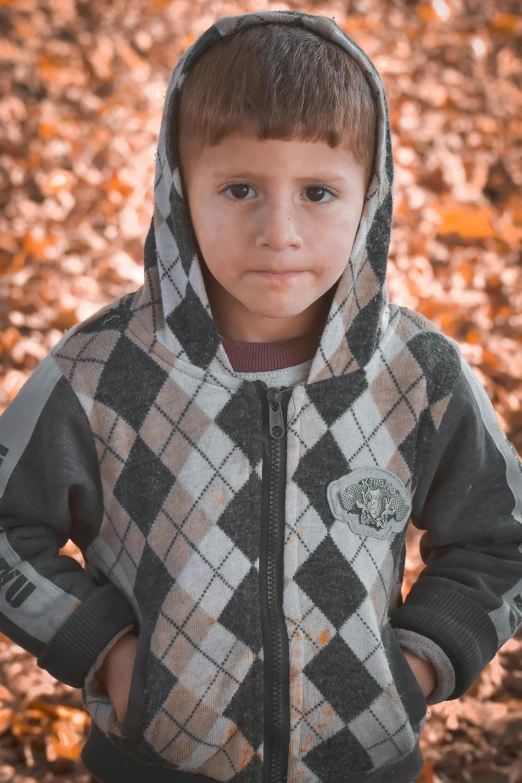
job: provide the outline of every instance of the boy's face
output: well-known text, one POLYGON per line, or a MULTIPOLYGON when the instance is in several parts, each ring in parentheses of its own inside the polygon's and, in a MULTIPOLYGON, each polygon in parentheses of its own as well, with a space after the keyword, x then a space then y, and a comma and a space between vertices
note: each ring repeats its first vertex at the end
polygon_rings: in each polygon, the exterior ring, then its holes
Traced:
POLYGON ((271 342, 293 338, 323 329, 337 283, 347 263, 359 225, 365 194, 365 172, 343 148, 332 149, 326 142, 264 140, 242 133, 228 135, 218 145, 205 147, 200 155, 184 167, 183 174, 190 212, 200 249, 208 268, 202 270, 213 316, 219 334, 230 339, 251 342, 271 342), (299 274, 285 278, 263 274, 267 270, 283 271, 300 270, 299 274))

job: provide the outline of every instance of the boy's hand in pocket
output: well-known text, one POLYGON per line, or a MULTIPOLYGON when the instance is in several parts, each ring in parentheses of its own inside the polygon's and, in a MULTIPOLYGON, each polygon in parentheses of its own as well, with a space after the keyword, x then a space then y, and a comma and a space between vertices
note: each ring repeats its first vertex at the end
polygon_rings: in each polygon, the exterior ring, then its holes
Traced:
POLYGON ((96 677, 103 683, 114 706, 119 723, 122 724, 126 716, 131 680, 136 654, 138 638, 133 632, 129 632, 118 640, 106 655, 101 666, 96 672, 96 677))
POLYGON ((437 677, 436 670, 430 662, 422 659, 410 651, 401 647, 401 649, 407 660, 422 690, 425 697, 429 697, 437 685, 437 677))

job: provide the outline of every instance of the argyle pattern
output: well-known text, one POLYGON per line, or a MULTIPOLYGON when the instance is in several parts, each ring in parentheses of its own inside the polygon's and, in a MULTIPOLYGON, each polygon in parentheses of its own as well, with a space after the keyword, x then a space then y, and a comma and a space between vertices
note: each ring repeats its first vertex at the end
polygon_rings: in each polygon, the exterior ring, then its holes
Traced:
MULTIPOLYGON (((99 455, 105 514, 100 533, 87 552, 88 560, 103 572, 137 605, 140 617, 153 622, 142 740, 136 742, 123 738, 112 703, 91 685, 85 704, 96 724, 115 742, 141 759, 169 764, 220 780, 260 781, 263 752, 263 656, 259 606, 259 542, 262 470, 261 403, 248 382, 226 376, 208 378, 205 370, 173 359, 153 337, 152 322, 145 322, 139 292, 123 297, 109 315, 96 314, 52 351, 88 414, 99 455)), ((289 781, 329 781, 334 770, 365 771, 392 761, 415 747, 422 724, 413 722, 398 693, 382 640, 406 530, 382 540, 357 536, 331 515, 325 494, 328 482, 359 467, 376 466, 394 472, 413 495, 422 465, 422 457, 439 426, 458 373, 456 353, 422 316, 392 304, 389 327, 377 352, 365 369, 325 382, 295 387, 289 410, 284 579, 284 610, 290 647, 291 683, 291 734, 289 781)))
POLYGON ((262 491, 262 404, 253 385, 235 374, 219 338, 204 286, 197 244, 180 184, 172 119, 185 73, 209 46, 245 25, 275 22, 304 27, 338 44, 362 66, 379 108, 378 153, 356 240, 337 288, 307 382, 292 389, 288 412, 283 604, 290 655, 290 726, 288 783, 331 783, 358 772, 370 772, 406 755, 416 746, 427 708, 420 688, 406 664, 400 673, 395 662, 403 656, 387 619, 400 591, 399 575, 407 527, 384 538, 357 535, 333 516, 327 500, 327 484, 361 467, 381 468, 399 477, 412 499, 427 455, 461 372, 458 351, 424 316, 389 302, 385 282, 393 202, 393 162, 388 112, 381 80, 366 54, 329 18, 274 11, 221 18, 183 54, 171 76, 165 100, 156 160, 154 214, 144 248, 145 284, 137 291, 119 298, 71 329, 51 351, 86 412, 98 452, 105 512, 99 534, 85 554, 87 561, 108 577, 131 601, 141 622, 152 623, 140 737, 125 737, 108 695, 91 679, 84 690, 85 705, 97 726, 131 757, 233 783, 261 783, 263 755, 264 662, 259 593, 259 561, 262 491))

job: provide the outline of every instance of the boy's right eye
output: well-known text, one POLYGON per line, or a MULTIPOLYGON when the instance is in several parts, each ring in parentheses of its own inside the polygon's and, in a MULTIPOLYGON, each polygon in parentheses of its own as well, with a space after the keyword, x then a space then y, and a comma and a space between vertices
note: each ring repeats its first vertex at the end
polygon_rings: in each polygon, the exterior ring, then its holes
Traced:
MULTIPOLYGON (((230 186, 229 186, 224 190, 220 192, 224 193, 229 190, 233 191, 231 190, 237 191, 242 189, 246 189, 247 191, 252 187, 245 183, 241 183, 237 184, 234 184, 230 186)), ((244 200, 246 200, 242 198, 233 198, 232 201, 244 200)), ((237 195, 237 192, 236 194, 233 195, 237 195)))

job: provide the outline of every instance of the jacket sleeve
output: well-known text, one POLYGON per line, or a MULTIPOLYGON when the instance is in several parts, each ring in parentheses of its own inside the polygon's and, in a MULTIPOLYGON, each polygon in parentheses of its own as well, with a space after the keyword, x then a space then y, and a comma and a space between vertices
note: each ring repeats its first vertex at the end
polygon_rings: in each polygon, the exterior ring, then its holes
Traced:
POLYGON ((82 687, 86 675, 101 651, 127 627, 134 628, 136 620, 132 605, 120 589, 102 575, 106 583, 100 583, 73 558, 58 553, 70 538, 84 554, 99 530, 103 515, 102 486, 94 438, 86 413, 52 355, 47 354, 0 417, 0 631, 36 657, 38 665, 57 679, 74 687, 82 687))
POLYGON ((398 607, 390 619, 401 645, 413 650, 424 641, 428 655, 420 656, 430 659, 447 683, 451 681, 448 665, 453 667, 455 684, 453 690, 441 697, 427 699, 428 703, 457 698, 464 694, 476 680, 485 666, 522 624, 522 464, 514 448, 503 432, 489 397, 473 370, 460 354, 461 370, 457 386, 445 413, 414 497, 411 518, 417 528, 425 531, 420 540, 420 553, 425 566, 402 605, 398 607))

